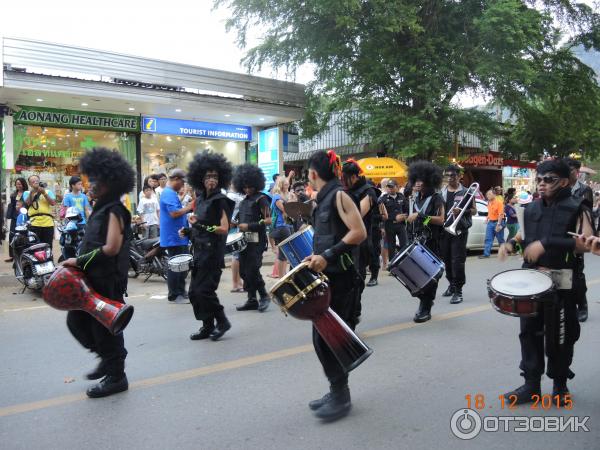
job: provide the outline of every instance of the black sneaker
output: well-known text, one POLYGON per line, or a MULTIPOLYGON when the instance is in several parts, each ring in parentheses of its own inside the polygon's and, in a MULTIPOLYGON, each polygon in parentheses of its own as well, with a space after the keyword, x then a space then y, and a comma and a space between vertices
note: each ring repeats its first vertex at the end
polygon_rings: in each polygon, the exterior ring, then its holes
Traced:
POLYGON ((418 309, 413 319, 415 323, 422 323, 430 320, 431 318, 431 306, 427 307, 423 301, 420 301, 420 304, 418 309))
POLYGON ((319 399, 314 400, 310 401, 308 405, 311 410, 315 411, 319 409, 322 406, 329 401, 331 395, 332 394, 329 392, 319 399))
POLYGON ((100 361, 96 368, 92 371, 86 374, 85 378, 89 380, 96 380, 102 378, 107 375, 102 361, 100 361))
POLYGON ((553 400, 556 396, 559 396, 559 407, 564 408, 565 406, 566 399, 570 396, 570 392, 567 386, 566 380, 554 380, 553 387, 552 396, 553 400))
POLYGON ((231 330, 231 324, 227 318, 225 318, 225 320, 218 323, 211 335, 210 338, 212 341, 216 341, 222 337, 230 328, 231 330))
POLYGON ((244 305, 238 306, 236 308, 237 311, 241 311, 258 310, 258 301, 254 298, 250 298, 252 299, 248 299, 244 305))
POLYGON ((462 292, 458 291, 454 292, 450 301, 450 304, 457 304, 462 302, 463 301, 463 297, 462 292))
POLYGON ((447 289, 446 289, 442 295, 444 297, 449 297, 453 295, 454 294, 454 290, 452 285, 449 285, 447 289))
POLYGON ((210 337, 215 328, 214 326, 211 327, 203 326, 199 331, 190 335, 190 340, 202 340, 206 339, 210 337))
POLYGON ((578 321, 582 323, 586 321, 588 318, 588 307, 587 302, 585 305, 581 305, 578 309, 577 316, 578 317, 578 321))
POLYGON ((540 396, 541 392, 540 381, 526 381, 525 384, 519 387, 512 391, 505 393, 504 396, 506 400, 512 402, 510 403, 519 404, 530 403, 534 401, 533 396, 535 395, 540 396))
POLYGON ((259 312, 263 312, 267 310, 271 302, 271 298, 268 296, 263 296, 265 297, 261 297, 258 303, 258 308, 257 308, 259 312))
POLYGON ((378 280, 374 278, 372 278, 367 282, 366 286, 370 287, 377 286, 378 284, 378 280))
POLYGON ((128 382, 127 378, 125 374, 121 376, 116 376, 108 375, 103 378, 99 383, 93 386, 86 391, 87 396, 91 398, 99 398, 104 397, 128 390, 128 382))
POLYGON ((340 390, 332 391, 331 394, 324 404, 315 411, 315 415, 319 418, 325 421, 332 421, 337 420, 347 415, 351 409, 351 400, 348 386, 346 386, 340 390))

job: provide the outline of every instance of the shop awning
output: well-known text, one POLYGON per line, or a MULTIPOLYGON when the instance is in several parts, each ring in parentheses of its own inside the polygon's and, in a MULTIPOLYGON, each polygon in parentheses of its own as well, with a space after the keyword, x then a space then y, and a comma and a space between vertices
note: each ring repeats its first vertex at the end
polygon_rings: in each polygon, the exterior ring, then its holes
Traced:
MULTIPOLYGON (((334 151, 341 157, 358 154, 366 152, 366 144, 358 144, 356 145, 351 145, 340 147, 333 148, 334 151)), ((309 160, 312 155, 316 152, 321 150, 317 149, 306 152, 291 153, 287 152, 284 153, 284 162, 305 161, 309 160)))
POLYGON ((408 168, 404 162, 394 159, 395 158, 383 157, 380 158, 374 157, 357 160, 359 165, 363 171, 365 177, 376 183, 380 183, 383 178, 392 178, 398 182, 401 185, 405 184, 407 180, 408 168))

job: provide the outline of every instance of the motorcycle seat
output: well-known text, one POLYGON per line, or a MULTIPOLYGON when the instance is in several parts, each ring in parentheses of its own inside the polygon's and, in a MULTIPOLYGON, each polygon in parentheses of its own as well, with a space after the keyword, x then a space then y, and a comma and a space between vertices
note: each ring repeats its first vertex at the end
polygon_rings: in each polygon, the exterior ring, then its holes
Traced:
POLYGON ((139 244, 143 250, 149 250, 154 247, 156 243, 158 243, 160 239, 158 238, 151 238, 153 239, 148 239, 142 240, 139 244))
POLYGON ((26 248, 24 251, 27 252, 33 252, 37 251, 42 250, 48 247, 48 244, 44 243, 39 243, 37 244, 36 244, 26 248))

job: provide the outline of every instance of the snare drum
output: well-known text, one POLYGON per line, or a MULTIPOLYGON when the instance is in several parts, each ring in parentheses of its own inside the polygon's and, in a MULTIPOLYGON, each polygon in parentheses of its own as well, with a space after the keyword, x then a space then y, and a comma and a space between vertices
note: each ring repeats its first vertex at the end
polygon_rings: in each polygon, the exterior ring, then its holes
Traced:
POLYGON ((314 232, 312 226, 306 226, 290 236, 280 243, 279 242, 278 247, 285 256, 288 261, 289 261, 292 268, 297 266, 308 256, 313 255, 313 240, 314 232))
POLYGON ((227 236, 226 246, 225 250, 225 254, 230 254, 243 251, 247 246, 247 242, 245 238, 244 233, 240 232, 232 233, 227 236))
POLYGON ((532 317, 537 315, 542 303, 547 302, 551 302, 555 300, 554 296, 555 286, 550 275, 544 272, 533 269, 516 269, 505 271, 497 274, 487 281, 488 295, 493 306, 499 313, 517 317, 532 317))
POLYGON ((191 265, 193 258, 192 254, 181 254, 168 258, 168 267, 170 271, 175 272, 186 272, 190 270, 191 265))
POLYGON ((395 256, 388 266, 390 273, 408 289, 412 296, 416 296, 432 283, 437 283, 443 274, 445 266, 443 262, 434 254, 422 244, 418 242, 414 242, 403 251, 395 256))

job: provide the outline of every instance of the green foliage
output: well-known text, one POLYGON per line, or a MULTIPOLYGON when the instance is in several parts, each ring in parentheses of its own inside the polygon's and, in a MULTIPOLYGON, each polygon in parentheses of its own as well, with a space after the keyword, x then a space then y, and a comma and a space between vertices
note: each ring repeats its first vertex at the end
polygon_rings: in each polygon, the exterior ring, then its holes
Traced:
POLYGON ((329 114, 334 111, 360 111, 360 120, 348 118, 348 126, 354 135, 366 134, 373 143, 401 150, 402 156, 431 157, 435 151, 451 149, 453 133, 460 129, 475 132, 485 140, 498 131, 492 117, 476 110, 460 110, 453 102, 458 94, 479 93, 487 95, 520 112, 524 111, 523 102, 549 54, 555 52, 559 36, 558 28, 568 29, 573 40, 592 47, 599 43, 597 28, 598 19, 591 9, 574 1, 561 0, 227 0, 215 0, 215 6, 229 8, 230 16, 227 27, 236 31, 239 46, 246 47, 249 30, 261 30, 262 39, 258 45, 248 50, 244 62, 250 71, 269 65, 293 76, 298 67, 308 63, 314 67, 315 80, 307 86, 308 101, 306 117, 302 125, 304 137, 311 137, 325 128, 329 114))

